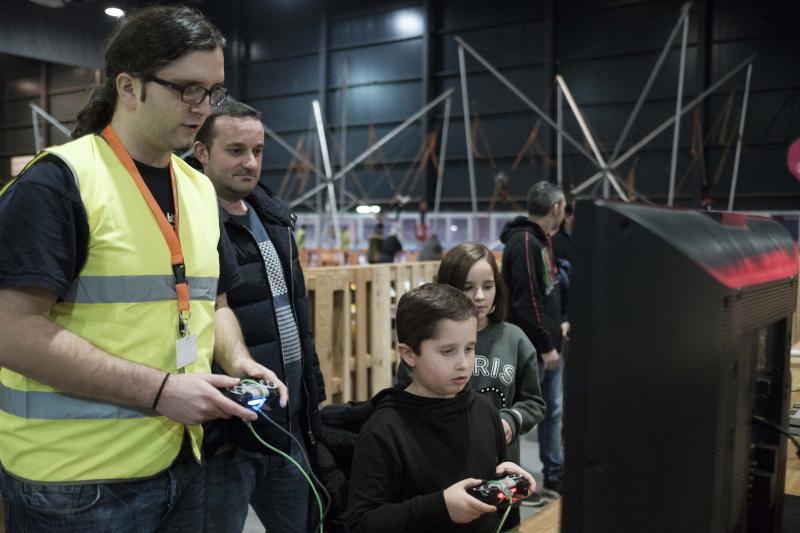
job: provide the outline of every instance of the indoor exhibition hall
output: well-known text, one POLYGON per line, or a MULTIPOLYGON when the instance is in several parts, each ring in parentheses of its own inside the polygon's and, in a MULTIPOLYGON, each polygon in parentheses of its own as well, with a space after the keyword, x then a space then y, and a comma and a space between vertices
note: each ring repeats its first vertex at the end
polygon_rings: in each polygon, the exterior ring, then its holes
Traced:
POLYGON ((800 67, 800 1, 774 0, 2 0, 0 12, 0 533, 800 533, 800 67))

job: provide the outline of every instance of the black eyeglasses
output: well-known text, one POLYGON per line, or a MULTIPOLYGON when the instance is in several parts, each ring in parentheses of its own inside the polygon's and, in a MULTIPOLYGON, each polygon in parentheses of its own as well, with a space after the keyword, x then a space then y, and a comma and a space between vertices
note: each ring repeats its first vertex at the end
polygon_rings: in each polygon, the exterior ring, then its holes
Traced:
POLYGON ((222 86, 215 86, 210 89, 207 89, 201 85, 196 83, 192 83, 187 85, 181 85, 158 78, 150 75, 142 76, 145 80, 154 82, 180 92, 182 101, 187 104, 194 105, 200 105, 208 95, 210 104, 215 107, 221 105, 225 100, 227 96, 227 89, 222 86))

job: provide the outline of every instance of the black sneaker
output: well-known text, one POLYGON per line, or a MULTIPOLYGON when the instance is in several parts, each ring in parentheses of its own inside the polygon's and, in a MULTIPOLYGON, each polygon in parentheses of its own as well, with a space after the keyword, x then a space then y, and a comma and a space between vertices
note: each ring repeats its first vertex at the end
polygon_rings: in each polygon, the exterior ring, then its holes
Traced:
POLYGON ((521 506, 532 507, 541 507, 545 504, 545 500, 539 492, 535 492, 527 498, 521 501, 521 506))
POLYGON ((545 478, 543 484, 544 488, 557 493, 560 494, 563 492, 563 482, 561 478, 545 478))

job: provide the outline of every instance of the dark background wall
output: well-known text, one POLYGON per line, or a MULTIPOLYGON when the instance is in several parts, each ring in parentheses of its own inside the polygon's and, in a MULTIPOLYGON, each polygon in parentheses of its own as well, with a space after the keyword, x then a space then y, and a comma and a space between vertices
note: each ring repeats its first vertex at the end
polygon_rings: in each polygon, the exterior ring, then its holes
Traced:
MULTIPOLYGON (((467 0, 368 1, 364 0, 231 0, 224 2, 194 2, 218 24, 230 40, 226 61, 230 93, 262 110, 266 122, 294 147, 303 138, 303 148, 314 158, 311 113, 311 100, 320 99, 329 128, 334 172, 340 163, 343 72, 346 64, 346 160, 350 160, 444 90, 454 88, 443 194, 446 207, 468 209, 468 180, 456 37, 461 36, 551 116, 555 117, 553 76, 560 73, 566 80, 606 156, 611 151, 680 13, 681 1, 571 0, 567 1, 467 0)), ((800 136, 800 72, 790 54, 800 46, 800 3, 793 1, 704 0, 692 4, 684 99, 686 103, 751 54, 756 53, 737 194, 738 209, 797 209, 800 186, 785 167, 788 143, 800 136)), ((471 112, 476 115, 477 189, 483 207, 487 206, 495 190, 495 175, 502 170, 508 177, 509 192, 520 203, 533 180, 555 177, 555 132, 542 124, 534 157, 524 156, 514 172, 510 169, 538 117, 473 59, 467 55, 471 112)), ((696 205, 705 186, 718 207, 726 206, 744 81, 744 70, 696 109, 683 116, 678 171, 677 203, 696 205), (726 104, 732 109, 725 124, 721 123, 726 104)), ((384 147, 383 151, 347 178, 347 188, 356 197, 387 202, 399 191, 412 197, 432 199, 435 173, 430 165, 416 182, 408 171, 429 131, 441 131, 443 106, 439 106, 384 147)), ((2 68, 3 107, 0 119, 0 157, 32 152, 32 135, 22 127, 29 112, 16 107, 53 90, 52 82, 42 91, 43 72, 58 72, 58 67, 22 62, 2 68), (19 93, 21 78, 40 84, 40 92, 19 93)), ((618 170, 623 181, 631 180, 638 192, 652 201, 665 201, 673 133, 670 127, 618 170)), ((624 146, 629 146, 674 113, 680 40, 676 41, 624 146)), ((280 189, 292 156, 270 141, 262 176, 272 188, 280 189)), ((593 165, 567 143, 564 171, 567 186, 578 184, 595 171, 593 165)), ((572 137, 583 139, 571 112, 565 108, 565 125, 572 137)), ((91 80, 91 71, 75 70, 75 87, 91 80)), ((57 117, 68 122, 78 110, 70 102, 57 117)), ((84 1, 79 9, 101 8, 99 2, 84 1)), ((28 10, 29 25, 46 25, 28 10)), ((60 33, 54 38, 67 40, 85 37, 60 33)), ((285 195, 295 196, 298 190, 286 188, 285 195)))

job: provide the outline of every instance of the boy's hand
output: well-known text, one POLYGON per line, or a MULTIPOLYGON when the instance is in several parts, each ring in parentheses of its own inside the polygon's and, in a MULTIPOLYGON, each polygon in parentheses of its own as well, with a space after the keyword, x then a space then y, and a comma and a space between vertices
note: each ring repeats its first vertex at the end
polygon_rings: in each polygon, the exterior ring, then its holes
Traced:
POLYGON ((532 475, 515 463, 506 461, 496 467, 496 474, 499 476, 504 476, 510 474, 514 474, 523 476, 527 480, 530 485, 528 493, 524 495, 515 493, 514 498, 525 499, 534 493, 536 487, 536 483, 532 475))
POLYGON ((501 421, 504 432, 506 443, 509 444, 512 442, 513 438, 513 433, 512 429, 510 425, 505 419, 501 419, 501 421))
MULTIPOLYGON (((450 518, 454 523, 461 524, 465 524, 473 521, 483 514, 497 511, 496 507, 487 504, 473 497, 466 492, 467 488, 479 485, 483 482, 478 479, 469 478, 458 482, 445 489, 444 493, 444 497, 448 513, 450 518)), ((514 464, 512 463, 502 463, 505 464, 514 464)))

